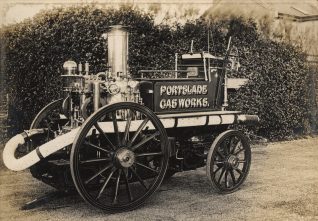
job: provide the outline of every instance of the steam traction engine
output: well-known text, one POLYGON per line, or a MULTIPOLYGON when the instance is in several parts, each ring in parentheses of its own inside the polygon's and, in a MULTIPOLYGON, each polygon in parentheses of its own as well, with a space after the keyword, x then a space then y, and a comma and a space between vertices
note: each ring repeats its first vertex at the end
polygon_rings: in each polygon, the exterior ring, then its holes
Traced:
POLYGON ((88 63, 78 65, 73 61, 68 61, 63 64, 65 72, 62 76, 64 84, 65 98, 54 101, 43 108, 35 118, 29 130, 15 136, 6 144, 3 154, 4 163, 11 170, 18 171, 29 168, 34 177, 56 188, 64 191, 76 188, 81 197, 95 207, 111 212, 117 212, 135 209, 154 193, 163 180, 178 172, 195 169, 206 165, 207 176, 216 192, 230 193, 238 189, 245 180, 249 171, 251 160, 251 152, 247 138, 240 131, 227 129, 230 125, 242 123, 254 123, 258 121, 258 117, 254 115, 245 115, 237 111, 227 111, 227 90, 240 87, 244 80, 227 78, 227 72, 236 68, 237 64, 235 57, 231 57, 229 45, 225 57, 216 57, 206 52, 183 54, 180 63, 177 53, 175 70, 140 70, 137 77, 131 78, 127 67, 128 51, 128 31, 123 26, 112 26, 107 34, 109 70, 96 74, 90 74, 88 63), (25 155, 17 157, 17 149, 25 149, 25 155))

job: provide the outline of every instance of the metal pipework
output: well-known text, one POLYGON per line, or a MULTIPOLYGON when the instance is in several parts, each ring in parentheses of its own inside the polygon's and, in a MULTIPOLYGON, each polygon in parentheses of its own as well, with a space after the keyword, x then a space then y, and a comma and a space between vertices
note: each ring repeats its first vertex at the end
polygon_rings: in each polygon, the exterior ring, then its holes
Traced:
POLYGON ((227 89, 228 85, 228 79, 226 71, 225 70, 224 79, 224 95, 222 107, 222 110, 225 110, 226 107, 228 107, 228 87, 227 89))
POLYGON ((93 82, 93 96, 94 112, 95 112, 99 109, 100 99, 100 82, 97 80, 93 82))
POLYGON ((110 64, 112 77, 114 78, 118 77, 118 74, 122 73, 126 75, 127 74, 128 64, 128 36, 129 34, 126 27, 120 25, 116 25, 114 26, 110 26, 110 30, 107 32, 108 52, 108 64, 110 64))

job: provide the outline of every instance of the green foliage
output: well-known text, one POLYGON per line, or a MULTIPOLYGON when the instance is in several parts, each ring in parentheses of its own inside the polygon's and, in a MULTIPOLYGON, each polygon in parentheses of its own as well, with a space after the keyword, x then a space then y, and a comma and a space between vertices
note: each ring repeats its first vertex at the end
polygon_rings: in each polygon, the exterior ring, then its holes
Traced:
POLYGON ((308 86, 309 75, 308 69, 305 65, 305 57, 300 52, 288 45, 277 43, 267 40, 253 42, 248 46, 246 45, 245 51, 242 51, 241 58, 245 73, 241 73, 250 79, 249 83, 237 93, 233 94, 231 102, 235 108, 246 112, 257 113, 261 119, 261 122, 258 129, 258 133, 270 139, 284 139, 293 137, 296 134, 303 134, 307 132, 306 126, 310 117, 310 104, 308 86))
POLYGON ((35 115, 44 105, 61 96, 61 84, 59 76, 62 72, 62 65, 64 61, 71 58, 77 62, 89 61, 92 73, 105 70, 107 58, 107 44, 102 37, 108 26, 116 24, 122 24, 130 27, 129 50, 129 65, 133 75, 138 69, 151 68, 173 69, 174 65, 174 53, 183 53, 188 51, 192 38, 195 42, 193 47, 198 51, 207 50, 207 39, 208 25, 211 33, 210 50, 215 54, 220 55, 224 53, 228 37, 232 35, 234 44, 238 49, 242 66, 241 71, 232 75, 236 77, 248 77, 251 81, 246 86, 230 96, 231 108, 259 115, 262 121, 259 127, 254 128, 256 133, 272 139, 283 139, 303 130, 308 116, 307 112, 309 108, 307 85, 308 75, 307 68, 304 64, 304 57, 300 51, 290 46, 261 38, 253 21, 234 18, 227 20, 220 20, 209 23, 202 18, 182 25, 178 24, 172 26, 162 25, 154 25, 153 15, 132 9, 131 7, 123 7, 118 10, 110 9, 100 9, 94 6, 84 7, 74 7, 63 9, 59 8, 41 13, 33 19, 5 28, 2 33, 6 41, 6 67, 8 91, 11 100, 9 118, 14 133, 28 128, 35 115))

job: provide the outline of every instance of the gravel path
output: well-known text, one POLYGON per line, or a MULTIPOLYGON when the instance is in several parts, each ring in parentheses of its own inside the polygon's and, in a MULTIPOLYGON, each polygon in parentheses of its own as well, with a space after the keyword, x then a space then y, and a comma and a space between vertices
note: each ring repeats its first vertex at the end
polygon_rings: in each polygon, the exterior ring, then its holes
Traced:
POLYGON ((220 195, 212 192, 205 174, 205 168, 177 174, 161 186, 159 190, 141 208, 131 212, 109 215, 90 207, 77 195, 54 200, 32 210, 24 211, 19 209, 24 203, 30 201, 36 197, 54 190, 50 187, 33 179, 27 171, 15 173, 2 168, 0 172, 0 220, 30 220, 34 221, 41 220, 113 220, 205 220, 300 220, 318 220, 318 137, 286 142, 274 143, 267 146, 253 147, 253 157, 251 169, 248 179, 239 191, 229 195, 220 195))

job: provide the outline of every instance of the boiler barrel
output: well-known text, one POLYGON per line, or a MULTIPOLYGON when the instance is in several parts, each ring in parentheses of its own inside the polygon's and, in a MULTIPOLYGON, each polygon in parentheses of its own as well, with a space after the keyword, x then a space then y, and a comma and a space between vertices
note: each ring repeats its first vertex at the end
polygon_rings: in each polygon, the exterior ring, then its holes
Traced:
POLYGON ((128 67, 126 66, 128 66, 127 61, 128 63, 128 36, 129 34, 126 27, 120 25, 116 25, 114 26, 110 26, 110 30, 107 34, 108 44, 108 63, 111 67, 113 77, 118 77, 118 73, 119 75, 121 73, 126 75, 128 67))

